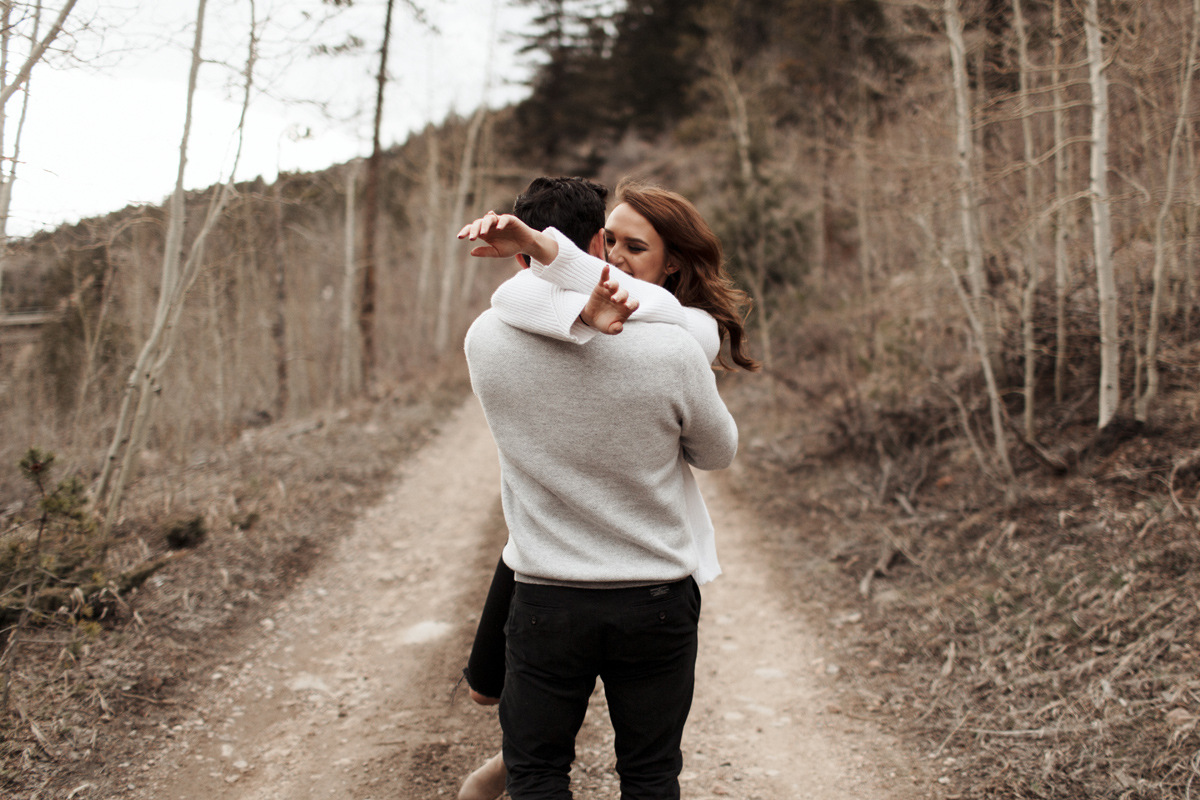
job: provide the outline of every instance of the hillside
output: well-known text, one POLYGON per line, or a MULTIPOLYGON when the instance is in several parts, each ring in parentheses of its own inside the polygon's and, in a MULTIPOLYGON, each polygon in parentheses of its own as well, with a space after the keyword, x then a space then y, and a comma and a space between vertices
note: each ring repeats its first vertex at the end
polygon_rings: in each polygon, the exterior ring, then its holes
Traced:
MULTIPOLYGON (((729 485, 766 521, 766 543, 797 614, 825 629, 837 653, 840 712, 881 727, 954 778, 937 790, 949 798, 1187 797, 1197 774, 1200 622, 1200 322, 1197 290, 1200 193, 1194 89, 1200 10, 1179 0, 1152 4, 971 0, 938 4, 789 0, 785 3, 657 0, 604 17, 593 3, 546 0, 529 44, 546 59, 524 104, 431 126, 386 153, 378 226, 377 378, 363 380, 354 254, 363 186, 357 164, 242 186, 216 227, 190 294, 113 541, 94 546, 83 490, 101 474, 130 368, 153 323, 164 244, 164 210, 136 207, 10 244, 0 309, 52 311, 39 336, 0 344, 0 520, 10 558, 0 564, 10 626, 29 603, 32 530, 38 525, 37 488, 15 468, 30 444, 58 452, 54 480, 76 474, 81 485, 62 487, 54 532, 72 567, 55 572, 61 607, 47 605, 21 660, 5 736, 6 779, 21 787, 30 763, 60 763, 63 738, 98 717, 134 713, 104 690, 119 683, 154 705, 174 697, 139 657, 142 625, 170 624, 140 606, 141 568, 202 570, 197 586, 224 604, 204 636, 236 635, 251 623, 221 577, 266 549, 248 591, 263 596, 276 581, 321 560, 284 501, 298 491, 324 538, 345 535, 336 519, 378 493, 390 464, 417 444, 464 389, 457 354, 462 333, 504 274, 467 258, 452 236, 463 216, 504 208, 540 172, 590 175, 610 185, 631 174, 689 196, 721 236, 730 272, 756 303, 748 324, 762 374, 720 374, 720 386, 741 427, 741 452, 729 485), (338 449, 342 421, 401 420, 404 432, 372 453, 369 435, 338 449), (213 550, 170 556, 167 530, 200 517, 213 550), (29 703, 50 681, 62 680, 73 718, 29 703), (327 438, 322 465, 304 460, 312 436, 327 438)), ((191 241, 214 190, 189 197, 191 241)), ((193 687, 201 670, 181 654, 172 680, 193 687)))

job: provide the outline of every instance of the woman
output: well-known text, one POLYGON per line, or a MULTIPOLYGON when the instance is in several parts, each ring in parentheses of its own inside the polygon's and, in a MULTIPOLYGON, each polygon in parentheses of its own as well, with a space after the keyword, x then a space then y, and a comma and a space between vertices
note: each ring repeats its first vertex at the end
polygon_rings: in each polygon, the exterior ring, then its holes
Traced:
MULTIPOLYGON (((603 261, 586 254, 554 229, 537 233, 514 217, 489 215, 465 227, 458 237, 476 239, 504 228, 504 253, 497 244, 478 245, 471 255, 492 256, 506 254, 514 246, 533 259, 531 274, 511 279, 493 296, 493 306, 505 322, 531 332, 575 342, 587 340, 578 327, 592 322, 587 311, 607 302, 621 304, 626 293, 635 300, 626 309, 642 306, 633 320, 676 322, 693 334, 709 358, 729 367, 719 348, 728 339, 728 358, 747 371, 760 368, 748 354, 742 314, 749 304, 746 294, 735 288, 723 265, 720 242, 690 202, 676 193, 626 180, 617 185, 618 203, 604 224, 608 263, 635 280, 610 275, 603 261), (592 292, 592 299, 579 320, 562 320, 544 312, 552 291, 592 292)), ((466 674, 473 700, 483 704, 496 704, 504 679, 504 625, 513 588, 513 572, 500 560, 480 621, 466 674)), ((711 523, 691 472, 681 455, 688 516, 699 555, 699 566, 694 576, 700 585, 719 575, 711 523)), ((500 754, 470 775, 460 791, 459 800, 492 800, 504 790, 505 772, 500 754)), ((619 332, 618 322, 605 331, 619 332)))

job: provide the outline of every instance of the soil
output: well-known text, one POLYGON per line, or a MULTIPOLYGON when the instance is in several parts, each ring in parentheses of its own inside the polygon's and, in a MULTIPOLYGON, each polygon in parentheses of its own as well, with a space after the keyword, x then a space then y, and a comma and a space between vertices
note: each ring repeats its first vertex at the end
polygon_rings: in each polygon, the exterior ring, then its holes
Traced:
MULTIPOLYGON (((54 780, 61 789, 40 796, 157 798, 453 798, 463 777, 499 747, 496 710, 473 705, 457 681, 505 532, 496 490, 499 466, 479 405, 470 398, 403 467, 380 501, 346 524, 349 529, 284 595, 256 607, 237 633, 225 638, 209 674, 194 677, 198 690, 165 697, 105 724, 123 729, 127 745, 120 760, 54 780)), ((685 736, 684 796, 777 800, 801 798, 906 798, 942 796, 946 788, 906 745, 851 708, 836 651, 814 609, 798 607, 769 534, 719 474, 703 476, 702 487, 720 537, 724 575, 704 589, 697 695, 685 736)), ((602 689, 598 688, 579 740, 573 784, 579 798, 619 797, 602 689)))

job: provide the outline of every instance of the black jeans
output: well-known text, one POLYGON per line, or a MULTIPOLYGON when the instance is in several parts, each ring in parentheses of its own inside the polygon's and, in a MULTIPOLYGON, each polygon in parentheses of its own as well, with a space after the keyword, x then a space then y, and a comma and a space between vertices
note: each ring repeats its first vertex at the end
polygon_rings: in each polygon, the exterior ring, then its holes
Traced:
POLYGON ((622 800, 678 800, 678 776, 682 767, 681 738, 693 695, 700 598, 699 589, 691 577, 674 583, 626 589, 582 589, 517 583, 506 628, 507 640, 506 676, 499 713, 504 736, 503 753, 508 772, 507 789, 514 800, 570 800, 569 771, 575 756, 575 737, 582 723, 597 675, 603 680, 614 733, 622 800))
POLYGON ((511 598, 515 588, 515 574, 501 559, 497 565, 482 612, 464 676, 472 689, 486 697, 499 698, 503 690, 505 675, 506 646, 504 630, 510 609, 511 598))

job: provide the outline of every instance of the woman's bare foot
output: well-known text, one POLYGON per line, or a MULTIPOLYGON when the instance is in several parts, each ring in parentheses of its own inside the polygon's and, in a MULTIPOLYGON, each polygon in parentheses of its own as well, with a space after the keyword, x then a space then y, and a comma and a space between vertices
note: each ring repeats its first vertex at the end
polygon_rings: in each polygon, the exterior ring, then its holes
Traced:
POLYGON ((495 800, 504 792, 506 779, 506 770, 502 757, 502 753, 498 753, 469 775, 462 785, 457 800, 495 800))

